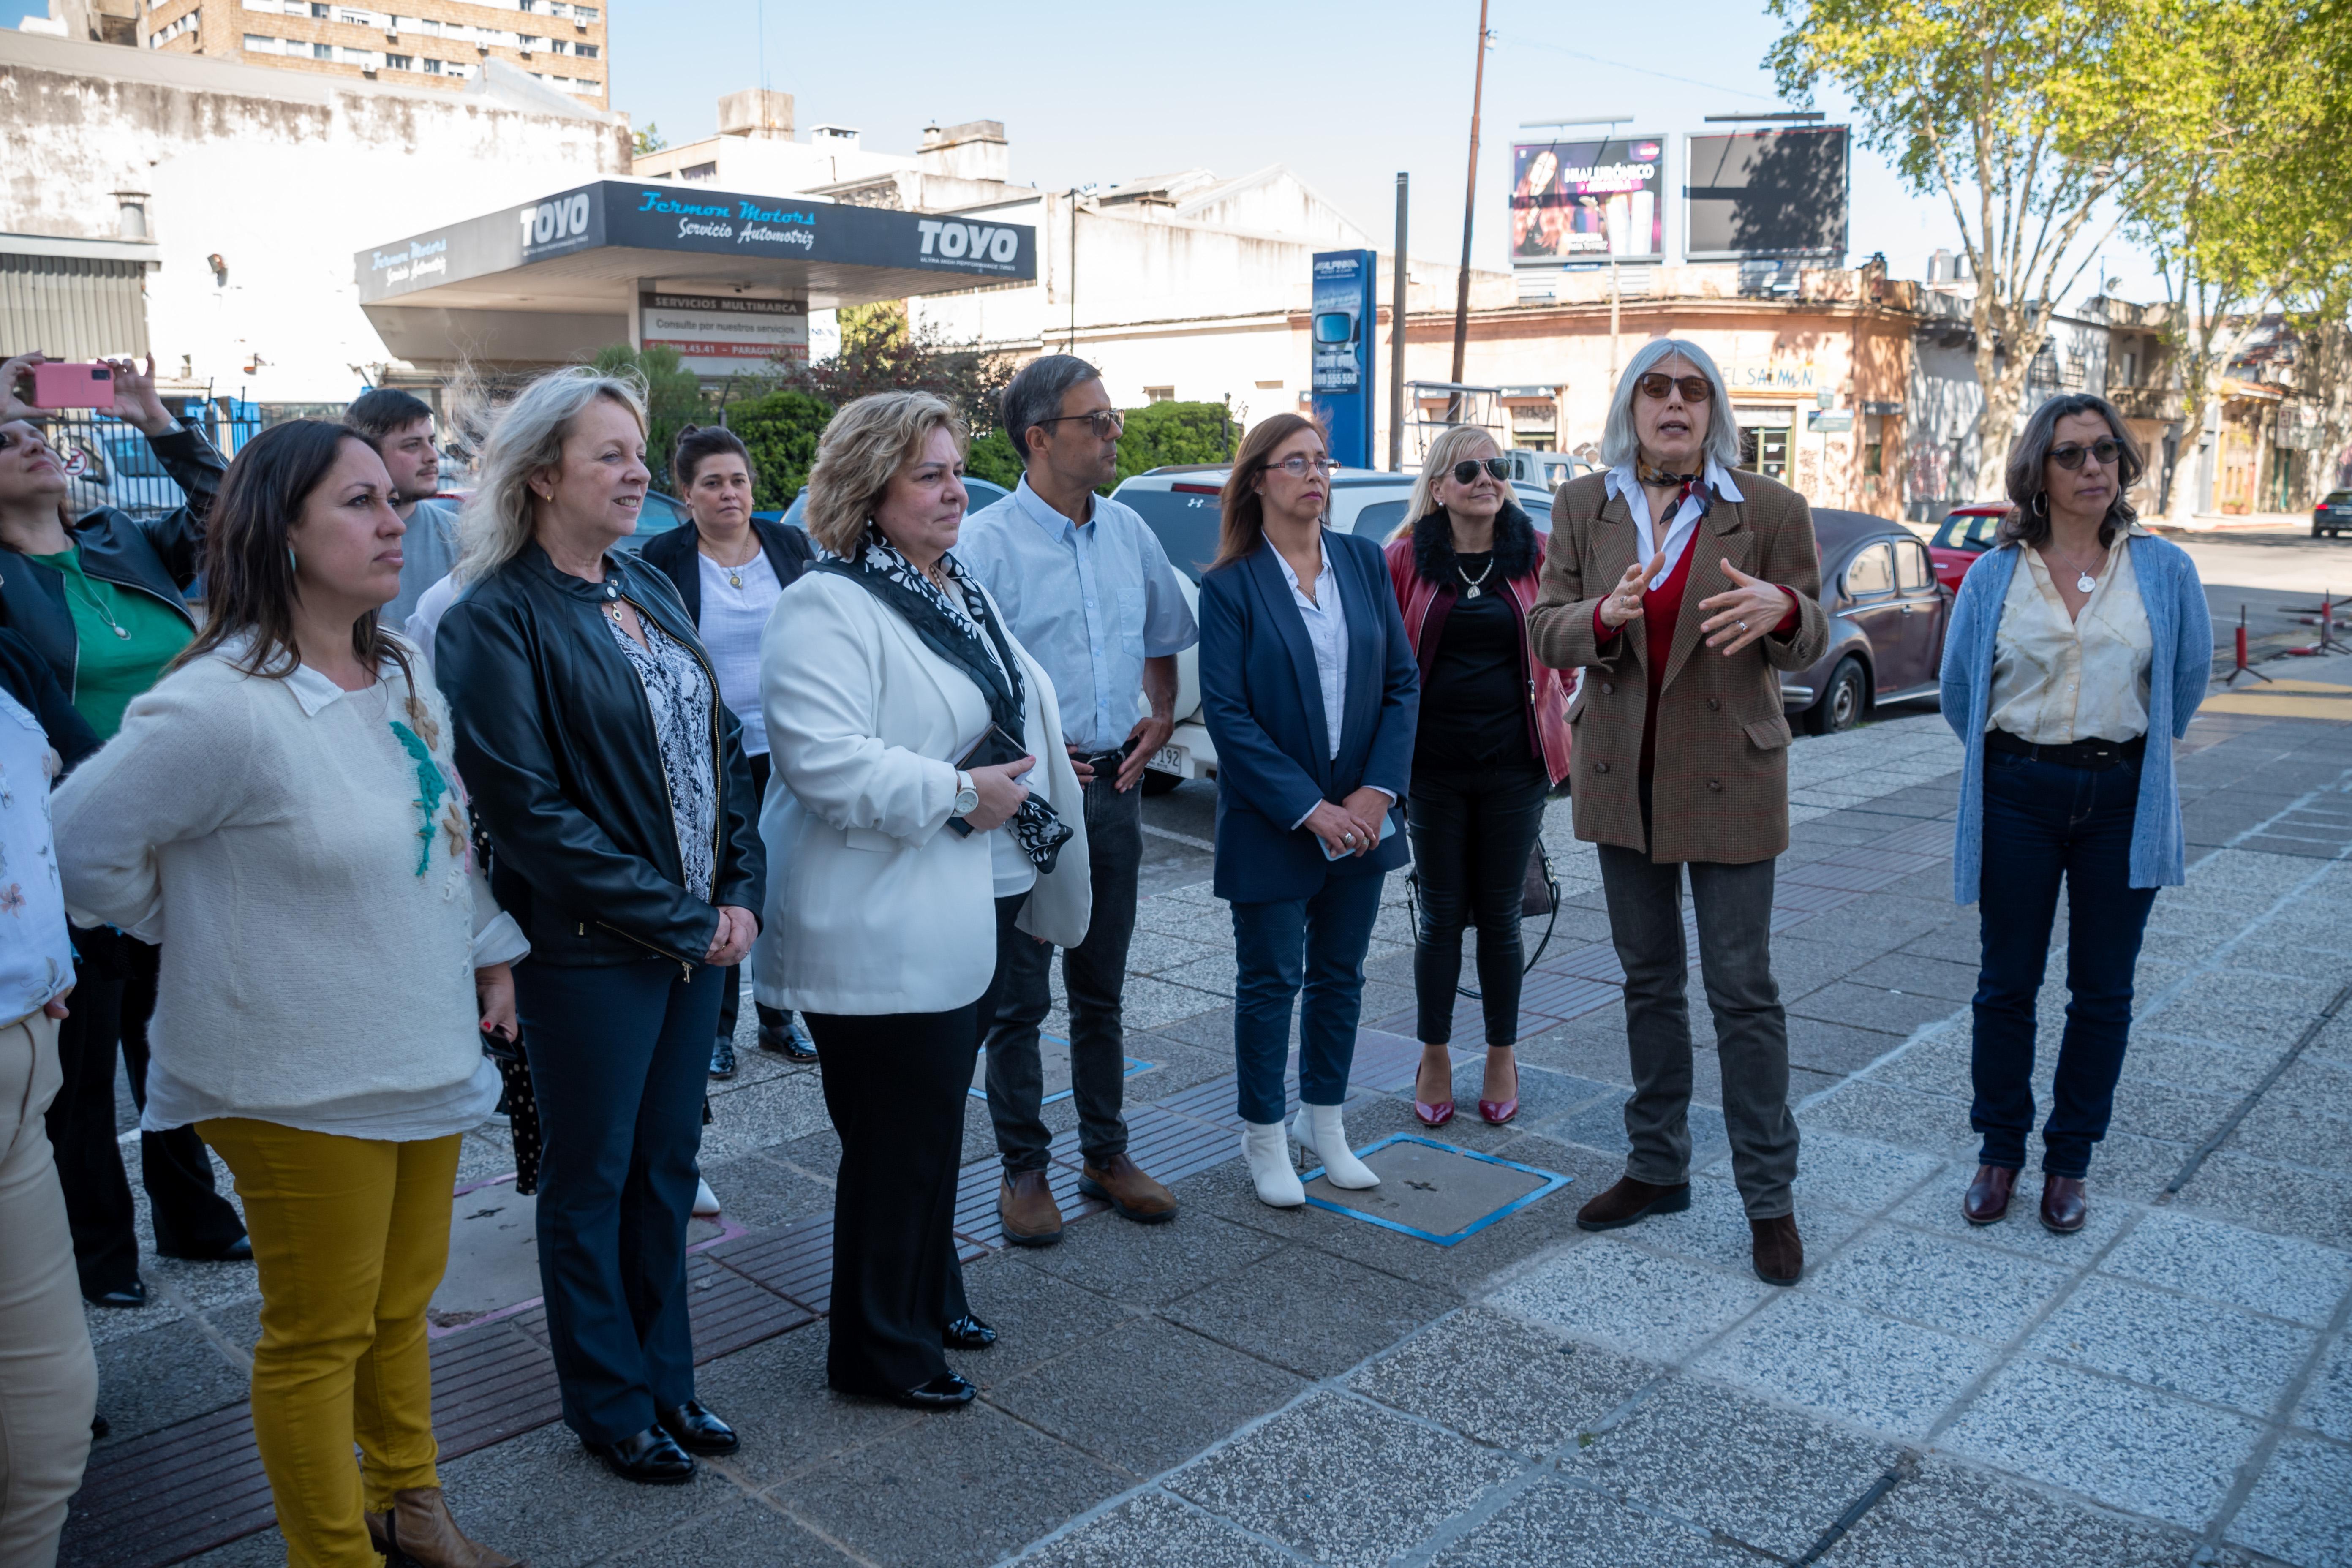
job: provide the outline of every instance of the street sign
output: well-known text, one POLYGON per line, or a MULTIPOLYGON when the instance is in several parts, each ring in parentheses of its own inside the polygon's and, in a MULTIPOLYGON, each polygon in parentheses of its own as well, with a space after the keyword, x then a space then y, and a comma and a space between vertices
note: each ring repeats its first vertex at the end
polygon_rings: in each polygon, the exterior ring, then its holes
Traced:
POLYGON ((1310 387, 1313 410, 1327 432, 1331 460, 1345 467, 1371 467, 1373 416, 1372 341, 1376 333, 1376 256, 1369 249, 1315 253, 1310 300, 1310 387))

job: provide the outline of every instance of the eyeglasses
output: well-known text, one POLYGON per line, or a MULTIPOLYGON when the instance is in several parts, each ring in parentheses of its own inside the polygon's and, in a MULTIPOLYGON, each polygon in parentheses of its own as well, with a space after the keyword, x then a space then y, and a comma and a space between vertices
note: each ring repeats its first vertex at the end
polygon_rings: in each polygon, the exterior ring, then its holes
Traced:
POLYGON ((1484 459, 1464 459, 1455 463, 1451 469, 1453 479, 1458 484, 1466 486, 1475 481, 1482 470, 1496 480, 1505 480, 1509 477, 1510 466, 1508 460, 1499 456, 1484 459))
POLYGON ((1655 372, 1643 374, 1635 383, 1636 388, 1644 397, 1663 401, 1677 389, 1685 404, 1698 405, 1710 402, 1713 395, 1712 384, 1702 376, 1693 375, 1677 378, 1655 372))
POLYGON ((1335 465, 1327 456, 1309 457, 1295 455, 1276 462, 1269 462, 1266 466, 1269 470, 1278 469, 1296 479, 1305 477, 1310 470, 1318 476, 1328 477, 1335 465))
POLYGON ((1098 439, 1112 439, 1124 432, 1124 413, 1118 410, 1097 410, 1082 415, 1059 416, 1034 421, 1038 425, 1049 425, 1080 419, 1087 420, 1092 436, 1098 439))
POLYGON ((2086 457, 2098 467, 2116 466, 2122 450, 2122 444, 2112 437, 2095 440, 2088 446, 2069 442, 2055 446, 2048 455, 2061 468, 2071 472, 2082 469, 2086 457))

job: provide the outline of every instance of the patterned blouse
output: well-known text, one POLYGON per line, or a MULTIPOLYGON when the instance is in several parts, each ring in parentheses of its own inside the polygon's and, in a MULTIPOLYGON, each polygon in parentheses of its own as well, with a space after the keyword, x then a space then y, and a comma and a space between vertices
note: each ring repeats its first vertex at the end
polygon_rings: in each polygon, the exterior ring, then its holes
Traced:
POLYGON ((609 615, 606 623, 642 684, 652 714, 667 780, 687 891, 709 900, 714 888, 718 803, 711 747, 713 691, 702 661, 644 615, 637 617, 648 641, 642 647, 609 615))

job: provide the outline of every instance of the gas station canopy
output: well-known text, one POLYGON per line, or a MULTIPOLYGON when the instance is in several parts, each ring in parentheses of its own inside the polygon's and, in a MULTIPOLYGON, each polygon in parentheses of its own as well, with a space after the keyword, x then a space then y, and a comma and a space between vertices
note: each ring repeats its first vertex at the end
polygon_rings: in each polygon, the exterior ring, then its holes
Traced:
MULTIPOLYGON (((360 302, 392 353, 415 363, 521 366, 571 363, 613 342, 646 341, 644 314, 658 307, 701 337, 723 338, 725 325, 754 318, 798 320, 805 353, 805 311, 1035 279, 1036 251, 1034 227, 688 186, 604 180, 356 253, 360 302)), ((773 357, 773 331, 767 341, 699 346, 740 358, 773 357)))

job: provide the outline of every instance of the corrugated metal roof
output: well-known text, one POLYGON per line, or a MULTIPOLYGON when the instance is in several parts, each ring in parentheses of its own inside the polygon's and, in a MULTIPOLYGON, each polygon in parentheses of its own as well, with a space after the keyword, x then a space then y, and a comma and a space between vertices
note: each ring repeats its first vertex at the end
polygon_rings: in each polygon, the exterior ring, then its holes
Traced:
POLYGON ((138 261, 0 253, 0 356, 37 352, 55 359, 87 362, 103 356, 142 356, 150 352, 143 283, 146 265, 138 261))

